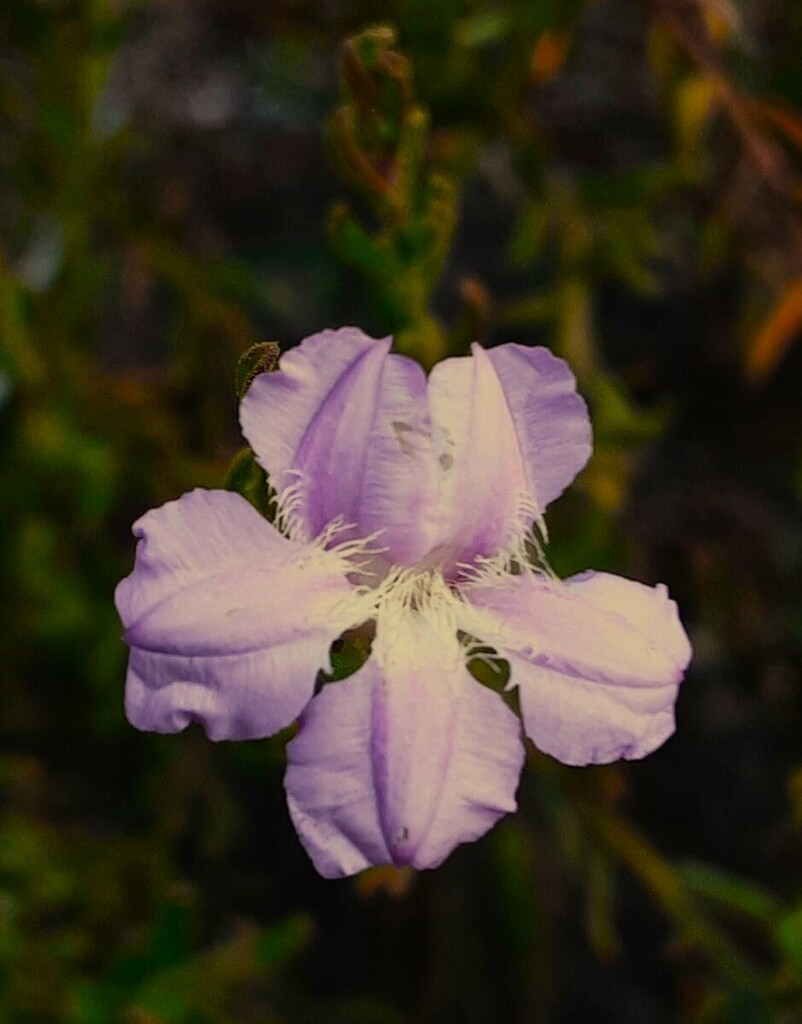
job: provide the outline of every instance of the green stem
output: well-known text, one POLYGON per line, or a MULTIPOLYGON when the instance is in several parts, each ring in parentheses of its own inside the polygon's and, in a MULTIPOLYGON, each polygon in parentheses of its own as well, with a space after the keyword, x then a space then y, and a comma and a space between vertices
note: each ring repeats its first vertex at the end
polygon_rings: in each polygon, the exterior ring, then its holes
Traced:
POLYGON ((529 760, 541 775, 555 785, 569 802, 590 836, 629 870, 678 928, 682 939, 704 954, 720 973, 738 990, 761 996, 766 995, 766 986, 755 966, 717 925, 704 914, 680 874, 645 837, 611 806, 604 788, 607 778, 600 774, 601 769, 581 771, 565 769, 550 758, 531 751, 529 760))

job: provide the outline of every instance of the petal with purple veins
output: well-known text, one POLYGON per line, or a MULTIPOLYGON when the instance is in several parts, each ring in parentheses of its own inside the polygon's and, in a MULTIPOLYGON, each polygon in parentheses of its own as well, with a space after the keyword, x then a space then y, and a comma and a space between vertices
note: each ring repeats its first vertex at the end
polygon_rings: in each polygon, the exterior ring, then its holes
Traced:
POLYGON ((475 344, 472 357, 448 359, 434 367, 428 382, 418 363, 389 352, 390 339, 373 340, 354 327, 316 334, 282 356, 277 372, 257 376, 241 402, 241 427, 278 491, 295 485, 293 535, 309 540, 337 518, 355 527, 351 536, 366 536, 381 530, 381 543, 387 550, 381 567, 424 563, 454 577, 459 563, 494 555, 512 545, 583 466, 591 450, 588 415, 568 366, 546 350, 507 345, 487 352, 475 344))
POLYGON ((576 381, 567 364, 546 349, 508 344, 486 351, 474 343, 471 358, 450 358, 435 366, 429 380, 429 402, 439 486, 435 531, 427 561, 453 576, 455 565, 513 549, 525 534, 533 518, 541 520, 547 504, 559 495, 586 462, 591 450, 591 434, 586 405, 576 391, 576 381))
POLYGON ((692 651, 674 605, 663 586, 653 588, 606 573, 585 573, 562 582, 526 572, 521 575, 477 581, 462 590, 468 602, 459 621, 463 629, 492 646, 511 664, 510 684, 518 687, 525 730, 539 748, 567 764, 577 765, 643 757, 661 745, 674 729, 674 703, 692 651))
POLYGON ((514 425, 524 462, 529 492, 541 515, 550 503, 561 494, 587 462, 592 450, 591 428, 585 401, 576 393, 576 380, 568 364, 543 347, 527 347, 516 344, 505 344, 487 351, 486 356, 496 374, 514 425))
POLYGON ((439 478, 436 529, 427 561, 438 565, 450 576, 458 563, 495 555, 515 541, 522 529, 520 510, 528 489, 519 441, 503 390, 487 354, 478 346, 474 346, 472 358, 450 358, 436 365, 430 374, 428 395, 439 478))
POLYGON ((370 617, 370 599, 348 581, 349 562, 336 552, 299 544, 284 537, 237 493, 197 490, 144 515, 133 527, 139 540, 134 569, 117 587, 115 598, 131 653, 126 684, 126 711, 132 724, 143 729, 164 732, 181 731, 191 720, 201 721, 211 739, 244 739, 270 735, 292 722, 311 698, 317 671, 329 667, 329 645, 346 629, 370 617))
POLYGON ((381 529, 380 544, 388 548, 385 562, 411 566, 426 550, 430 519, 437 500, 431 432, 426 403, 426 378, 420 366, 406 357, 388 354, 390 339, 374 340, 353 327, 316 334, 282 356, 277 372, 257 376, 243 400, 240 415, 242 430, 278 491, 296 484, 297 494, 292 521, 298 537, 314 538, 335 518, 357 528, 352 536, 366 536, 381 529))
POLYGON ((326 686, 304 711, 299 732, 289 746, 286 785, 291 815, 301 838, 318 871, 328 878, 349 875, 372 865, 386 863, 426 868, 438 866, 458 844, 478 839, 504 814, 515 809, 515 792, 523 759, 518 722, 499 696, 470 677, 449 614, 428 608, 414 610, 391 599, 380 613, 372 657, 352 678, 326 686))

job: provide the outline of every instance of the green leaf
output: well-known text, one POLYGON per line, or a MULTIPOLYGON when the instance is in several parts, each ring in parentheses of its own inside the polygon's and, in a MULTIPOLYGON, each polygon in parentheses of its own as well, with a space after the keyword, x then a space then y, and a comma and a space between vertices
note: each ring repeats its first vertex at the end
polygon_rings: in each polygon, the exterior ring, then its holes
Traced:
POLYGON ((775 928, 775 937, 778 944, 783 953, 800 975, 802 975, 802 905, 784 916, 778 922, 775 928))
POLYGON ((535 200, 527 205, 518 222, 510 243, 510 259, 514 266, 521 267, 531 265, 540 255, 547 240, 552 221, 552 214, 546 203, 539 200, 535 200))
POLYGON ((413 208, 415 197, 419 188, 419 181, 425 158, 428 138, 429 122, 427 112, 417 107, 410 110, 402 124, 399 136, 396 157, 396 175, 395 188, 398 198, 399 206, 408 213, 413 208))
POLYGON ((273 495, 265 471, 257 464, 253 450, 247 447, 239 451, 234 457, 229 467, 224 486, 226 490, 237 492, 249 501, 255 508, 272 521, 275 511, 275 504, 272 499, 273 495))
POLYGON ((611 960, 621 952, 621 943, 615 923, 616 868, 607 850, 597 847, 589 851, 586 872, 586 886, 585 925, 589 943, 595 954, 601 960, 611 960))
POLYGON ((280 354, 280 348, 278 343, 270 341, 256 343, 243 353, 238 362, 235 374, 235 389, 238 398, 242 399, 256 376, 265 373, 277 371, 280 354))
POLYGON ((313 935, 314 929, 313 921, 308 915, 299 914, 290 917, 279 923, 265 928, 257 938, 255 950, 257 962, 262 969, 268 971, 275 970, 294 957, 304 949, 313 935))
POLYGON ((183 986, 174 987, 174 979, 166 977, 162 983, 162 978, 149 987, 137 998, 135 1003, 136 1011, 142 1011, 141 1019, 157 1021, 161 1024, 187 1024, 192 1008, 186 994, 182 990, 183 986))
POLYGON ((396 31, 391 25, 376 25, 368 28, 362 32, 351 37, 346 43, 367 69, 375 70, 381 58, 393 45, 396 39, 396 31))
POLYGON ((510 28, 510 15, 505 9, 494 9, 480 12, 471 16, 467 17, 456 23, 453 34, 454 45, 470 49, 479 48, 489 44, 498 42, 507 34, 510 28))
POLYGON ((331 660, 333 672, 331 676, 326 678, 333 681, 343 679, 353 674, 366 662, 370 652, 371 639, 361 636, 347 636, 335 643, 331 653, 331 660))
POLYGON ((121 1004, 119 994, 115 987, 103 981, 78 981, 71 992, 72 1005, 68 1017, 70 1024, 108 1024, 119 1019, 121 1004))
POLYGON ((346 263, 370 278, 390 281, 395 279, 400 272, 398 262, 394 254, 384 245, 372 237, 358 224, 347 204, 336 204, 331 211, 328 222, 328 232, 333 247, 338 256, 346 263))
POLYGON ((678 870, 685 883, 691 891, 709 901, 748 917, 764 922, 770 922, 777 918, 782 908, 781 902, 774 894, 750 881, 706 863, 688 861, 679 865, 678 870))

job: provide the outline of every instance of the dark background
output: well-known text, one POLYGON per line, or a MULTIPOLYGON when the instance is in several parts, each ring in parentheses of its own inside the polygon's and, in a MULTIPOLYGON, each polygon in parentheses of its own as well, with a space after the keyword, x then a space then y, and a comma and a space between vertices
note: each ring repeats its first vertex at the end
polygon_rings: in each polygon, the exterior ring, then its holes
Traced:
POLYGON ((802 588, 802 354, 796 342, 802 324, 801 13, 789 0, 636 3, 632 0, 397 0, 387 3, 215 0, 5 0, 0 16, 0 785, 0 1020, 18 1024, 223 1024, 519 1021, 526 1024, 753 1024, 802 1021, 802 588), (425 360, 479 341, 545 343, 571 362, 592 411, 597 447, 591 465, 549 512, 551 563, 562 575, 591 566, 670 586, 694 644, 695 660, 679 695, 677 735, 645 762, 572 771, 532 751, 515 814, 436 871, 417 875, 380 869, 341 883, 318 879, 293 833, 283 801, 283 740, 213 746, 198 729, 171 738, 136 734, 121 712, 126 655, 111 593, 133 562, 130 525, 142 512, 195 486, 220 486, 239 447, 234 368, 246 348, 268 338, 288 347, 321 328, 350 322, 425 360), (352 38, 379 22, 387 31, 352 38))

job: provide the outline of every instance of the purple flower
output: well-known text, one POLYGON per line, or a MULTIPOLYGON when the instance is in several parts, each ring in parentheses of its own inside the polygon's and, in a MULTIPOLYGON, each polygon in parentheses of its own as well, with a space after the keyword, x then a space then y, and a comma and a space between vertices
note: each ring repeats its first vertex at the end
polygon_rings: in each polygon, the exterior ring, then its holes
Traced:
POLYGON ((197 490, 144 515, 133 527, 139 540, 134 571, 117 587, 116 600, 131 651, 126 690, 127 717, 138 728, 171 733, 199 720, 213 740, 266 737, 300 718, 300 728, 289 746, 285 786, 293 822, 318 871, 328 878, 352 874, 377 863, 435 867, 460 843, 478 839, 504 814, 512 811, 524 753, 518 720, 499 694, 475 681, 465 665, 473 647, 490 645, 510 666, 510 686, 518 689, 524 730, 541 750, 572 766, 641 757, 658 747, 674 730, 673 704, 691 649, 667 591, 593 571, 560 582, 535 558, 532 525, 586 463, 591 449, 589 418, 568 366, 545 349, 507 345, 438 364, 427 379, 415 361, 389 353, 390 339, 374 340, 350 328, 316 334, 282 357, 279 371, 257 377, 241 403, 241 428, 282 499, 284 536, 238 494, 197 490), (329 647, 344 631, 375 621, 371 656, 356 673, 313 694, 318 670, 329 670, 329 647))

